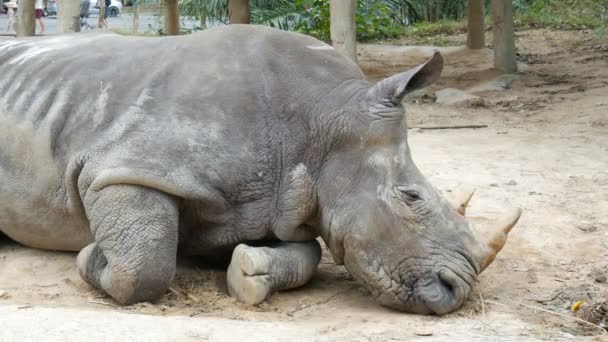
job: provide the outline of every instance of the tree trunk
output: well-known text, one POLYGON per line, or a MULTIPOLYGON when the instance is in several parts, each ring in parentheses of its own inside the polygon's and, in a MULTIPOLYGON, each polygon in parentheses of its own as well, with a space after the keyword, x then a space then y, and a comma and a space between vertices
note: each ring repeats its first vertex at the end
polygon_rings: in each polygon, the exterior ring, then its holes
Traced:
POLYGON ((200 12, 200 26, 203 30, 207 28, 206 24, 207 14, 206 16, 206 11, 203 7, 200 12))
POLYGON ((330 0, 330 32, 332 44, 335 49, 348 57, 355 62, 357 61, 356 52, 356 32, 355 11, 357 4, 357 0, 330 0))
POLYGON ((249 0, 229 0, 229 20, 230 24, 250 24, 250 17, 249 0))
POLYGON ((512 5, 512 0, 492 0, 493 27, 494 47, 494 67, 506 73, 512 73, 517 71, 517 65, 515 57, 514 28, 512 5))
POLYGON ((141 0, 134 0, 134 9, 132 27, 132 32, 137 33, 139 29, 139 1, 141 0))
POLYGON ((18 4, 17 27, 16 34, 18 37, 31 36, 35 36, 35 13, 34 15, 35 0, 20 0, 18 4))
POLYGON ((178 4, 177 0, 164 0, 164 26, 166 35, 178 35, 180 30, 179 17, 178 4))
POLYGON ((468 33, 467 40, 467 44, 468 48, 473 49, 481 49, 485 47, 485 31, 484 0, 468 0, 467 29, 468 33))
POLYGON ((63 33, 80 32, 79 18, 80 20, 80 0, 57 0, 57 33, 63 33))

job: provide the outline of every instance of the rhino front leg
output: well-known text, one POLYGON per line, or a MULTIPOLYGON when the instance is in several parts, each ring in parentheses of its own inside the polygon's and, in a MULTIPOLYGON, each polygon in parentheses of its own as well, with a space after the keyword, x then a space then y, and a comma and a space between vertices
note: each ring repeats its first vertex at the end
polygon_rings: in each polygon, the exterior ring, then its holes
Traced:
POLYGON ((77 266, 83 279, 98 288, 103 290, 121 304, 130 304, 158 299, 165 293, 174 277, 176 268, 178 208, 175 200, 166 194, 153 189, 127 185, 113 185, 98 191, 89 190, 84 199, 85 208, 95 240, 80 252, 77 259, 77 266))
POLYGON ((241 244, 235 248, 228 270, 227 280, 229 293, 241 302, 248 304, 257 304, 262 302, 271 294, 276 291, 294 288, 306 284, 312 277, 321 259, 321 253, 320 244, 315 240, 304 242, 282 242, 270 247, 253 247, 241 244))

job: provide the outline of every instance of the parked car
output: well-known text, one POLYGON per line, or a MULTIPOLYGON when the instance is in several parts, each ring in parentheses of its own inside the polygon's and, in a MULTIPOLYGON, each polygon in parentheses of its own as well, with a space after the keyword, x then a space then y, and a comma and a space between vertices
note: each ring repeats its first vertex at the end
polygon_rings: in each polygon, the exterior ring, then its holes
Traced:
MULTIPOLYGON (((117 0, 111 0, 111 3, 108 10, 109 10, 109 15, 110 17, 114 17, 118 16, 122 12, 123 6, 121 2, 117 0)), ((98 15, 100 11, 100 7, 98 2, 96 1, 98 0, 89 0, 90 5, 89 10, 89 14, 96 14, 98 15)))

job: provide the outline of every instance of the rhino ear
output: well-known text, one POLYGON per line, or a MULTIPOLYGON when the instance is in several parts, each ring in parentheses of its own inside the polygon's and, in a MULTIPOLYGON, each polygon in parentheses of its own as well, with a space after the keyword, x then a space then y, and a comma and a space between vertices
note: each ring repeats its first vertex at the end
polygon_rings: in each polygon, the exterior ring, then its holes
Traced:
POLYGON ((413 91, 423 88, 432 84, 438 80, 443 68, 443 58, 439 52, 435 51, 431 59, 424 63, 414 68, 402 73, 392 76, 380 81, 368 90, 367 99, 377 103, 385 103, 389 102, 396 106, 400 104, 405 95, 413 91))

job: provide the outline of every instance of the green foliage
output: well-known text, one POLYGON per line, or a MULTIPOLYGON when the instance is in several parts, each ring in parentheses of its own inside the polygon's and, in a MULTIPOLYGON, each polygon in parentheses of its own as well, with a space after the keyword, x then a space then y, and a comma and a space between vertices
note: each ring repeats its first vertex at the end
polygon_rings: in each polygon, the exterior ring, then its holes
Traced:
POLYGON ((300 0, 291 1, 287 0, 275 0, 271 6, 263 6, 266 4, 260 3, 253 3, 250 9, 251 15, 251 20, 253 23, 265 25, 278 28, 284 30, 293 30, 307 20, 306 6, 306 1, 300 0))
POLYGON ((197 18, 201 20, 201 28, 206 28, 206 20, 208 19, 225 23, 227 22, 228 12, 228 0, 178 0, 179 14, 191 18, 197 18))
POLYGON ((356 23, 357 39, 362 41, 383 38, 398 36, 401 31, 401 24, 394 21, 391 15, 393 9, 390 2, 379 0, 359 0, 355 18, 356 23))
POLYGON ((427 37, 439 35, 451 35, 466 32, 467 26, 466 21, 460 20, 455 20, 444 19, 434 22, 427 22, 429 21, 420 22, 405 28, 402 33, 406 36, 410 36, 427 37))
MULTIPOLYGON (((357 35, 357 39, 362 41, 374 39, 393 37, 399 35, 402 29, 402 24, 395 15, 395 2, 383 0, 358 0, 355 18, 357 35)), ((305 9, 305 14, 295 27, 298 31, 315 36, 320 39, 325 40, 329 40, 330 34, 330 23, 329 0, 297 0, 305 9)))
MULTIPOLYGON (((356 14, 357 39, 361 41, 390 38, 403 35, 428 37, 437 34, 448 34, 465 32, 463 20, 466 14, 467 0, 358 0, 356 14)), ((516 25, 535 26, 544 26, 558 28, 595 28, 600 32, 605 32, 608 25, 608 0, 513 0, 516 25)), ((329 0, 250 0, 251 19, 252 23, 266 25, 285 30, 299 31, 327 41, 330 36, 329 0)), ((202 28, 207 20, 228 23, 228 0, 178 0, 181 15, 200 18, 202 28)), ((491 16, 491 0, 486 0, 486 15, 491 16)), ((162 0, 137 0, 143 3, 158 2, 162 0)))
POLYGON ((296 25, 295 30, 304 33, 314 36, 322 40, 328 41, 330 38, 330 23, 329 0, 295 0, 304 8, 305 12, 304 19, 296 25))
POLYGON ((519 0, 519 6, 515 16, 518 25, 549 27, 563 29, 594 28, 600 28, 608 26, 608 0, 519 0))

